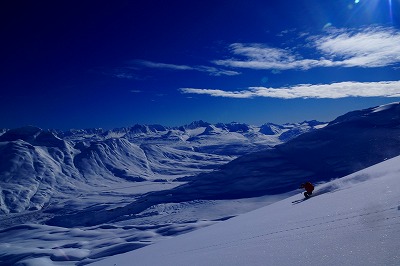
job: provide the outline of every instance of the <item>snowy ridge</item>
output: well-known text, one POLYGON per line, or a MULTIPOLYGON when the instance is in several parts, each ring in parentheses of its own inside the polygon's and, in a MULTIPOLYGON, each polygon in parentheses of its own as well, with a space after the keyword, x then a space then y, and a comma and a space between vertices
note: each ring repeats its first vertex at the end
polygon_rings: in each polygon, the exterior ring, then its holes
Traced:
MULTIPOLYGON (((1 194, 0 192, 1 204, 0 209, 3 213, 23 211, 27 209, 32 210, 37 210, 42 208, 49 200, 55 191, 64 191, 72 194, 80 179, 73 179, 79 177, 78 173, 73 164, 73 148, 65 143, 59 142, 56 138, 55 145, 66 145, 61 149, 56 146, 35 146, 22 140, 6 142, 0 142, 0 159, 2 163, 0 167, 1 179, 1 194)), ((37 138, 32 140, 37 143, 43 139, 37 138)))
POLYGON ((396 102, 392 103, 384 105, 379 106, 375 108, 373 108, 372 112, 379 112, 387 110, 394 107, 399 104, 399 102, 396 102))

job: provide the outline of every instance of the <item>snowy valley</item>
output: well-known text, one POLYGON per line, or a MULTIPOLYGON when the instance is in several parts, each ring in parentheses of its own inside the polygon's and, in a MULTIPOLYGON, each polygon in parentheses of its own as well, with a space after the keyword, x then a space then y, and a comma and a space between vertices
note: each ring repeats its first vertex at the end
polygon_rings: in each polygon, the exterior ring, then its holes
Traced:
POLYGON ((0 239, 0 262, 5 265, 82 265, 93 263, 100 265, 145 265, 264 265, 291 265, 295 263, 317 265, 394 265, 400 261, 398 253, 400 190, 398 181, 400 146, 400 103, 392 104, 347 113, 328 123, 312 121, 297 124, 252 126, 237 123, 212 125, 201 121, 177 128, 137 125, 131 128, 108 130, 71 130, 66 132, 29 127, 2 131, 0 138, 0 239), (297 188, 305 179, 317 184, 315 197, 297 204, 291 202, 302 197, 297 188), (307 246, 308 234, 315 240, 311 247, 307 246), (346 238, 349 232, 359 233, 358 237, 346 238), (369 256, 373 249, 379 255, 369 256))

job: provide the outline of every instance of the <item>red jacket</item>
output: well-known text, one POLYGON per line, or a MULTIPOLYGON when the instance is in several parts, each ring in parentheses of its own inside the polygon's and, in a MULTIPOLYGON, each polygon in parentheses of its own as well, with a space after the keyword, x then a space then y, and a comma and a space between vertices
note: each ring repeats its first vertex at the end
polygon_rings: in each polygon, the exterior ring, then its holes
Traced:
POLYGON ((302 183, 301 188, 304 188, 308 193, 312 193, 313 189, 314 191, 314 186, 309 182, 307 182, 303 184, 302 183))

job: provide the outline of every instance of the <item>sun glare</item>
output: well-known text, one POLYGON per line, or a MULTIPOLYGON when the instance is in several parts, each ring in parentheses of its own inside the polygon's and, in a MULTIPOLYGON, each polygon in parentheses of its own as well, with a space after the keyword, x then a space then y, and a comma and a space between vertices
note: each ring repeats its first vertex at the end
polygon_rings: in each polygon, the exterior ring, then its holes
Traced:
POLYGON ((383 10, 382 8, 388 8, 386 15, 392 24, 393 24, 393 4, 392 6, 393 1, 391 0, 387 0, 387 2, 379 0, 375 0, 363 1, 361 4, 361 0, 353 0, 353 4, 349 4, 348 7, 350 9, 354 8, 357 5, 364 8, 365 9, 367 14, 372 17, 377 16, 373 14, 379 10, 383 10), (380 9, 379 7, 380 5, 381 7, 380 9))
POLYGON ((393 19, 392 4, 392 0, 388 0, 389 8, 389 14, 391 23, 393 24, 393 19))

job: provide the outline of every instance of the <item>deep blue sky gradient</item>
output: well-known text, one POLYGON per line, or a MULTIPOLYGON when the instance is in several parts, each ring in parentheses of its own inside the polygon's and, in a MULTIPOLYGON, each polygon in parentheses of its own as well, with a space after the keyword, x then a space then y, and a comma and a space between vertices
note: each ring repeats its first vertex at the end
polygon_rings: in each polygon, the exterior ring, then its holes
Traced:
POLYGON ((26 125, 60 129, 97 127, 110 128, 143 124, 183 125, 199 119, 213 123, 234 121, 260 125, 267 122, 282 123, 316 119, 322 121, 329 121, 348 111, 400 100, 399 98, 368 97, 332 99, 281 99, 257 97, 246 99, 237 99, 199 95, 184 94, 178 89, 185 88, 219 89, 229 91, 242 90, 252 86, 280 87, 301 84, 320 84, 344 81, 386 81, 400 80, 399 65, 373 68, 313 68, 306 70, 293 69, 279 71, 229 68, 213 64, 213 60, 232 58, 229 46, 234 43, 259 43, 278 48, 297 47, 307 55, 308 47, 303 47, 297 42, 301 33, 320 35, 327 26, 338 28, 354 28, 375 25, 399 29, 400 1, 362 0, 357 4, 349 0, 231 1, 153 1, 17 1, 1 1, 0 6, 0 101, 0 128, 13 128, 26 125), (165 67, 146 67, 143 62, 153 62, 181 66, 202 67, 206 66, 241 73, 233 76, 223 75, 216 76, 205 71, 191 70, 181 70, 165 67), (389 12, 389 1, 392 5, 392 18, 389 12))

